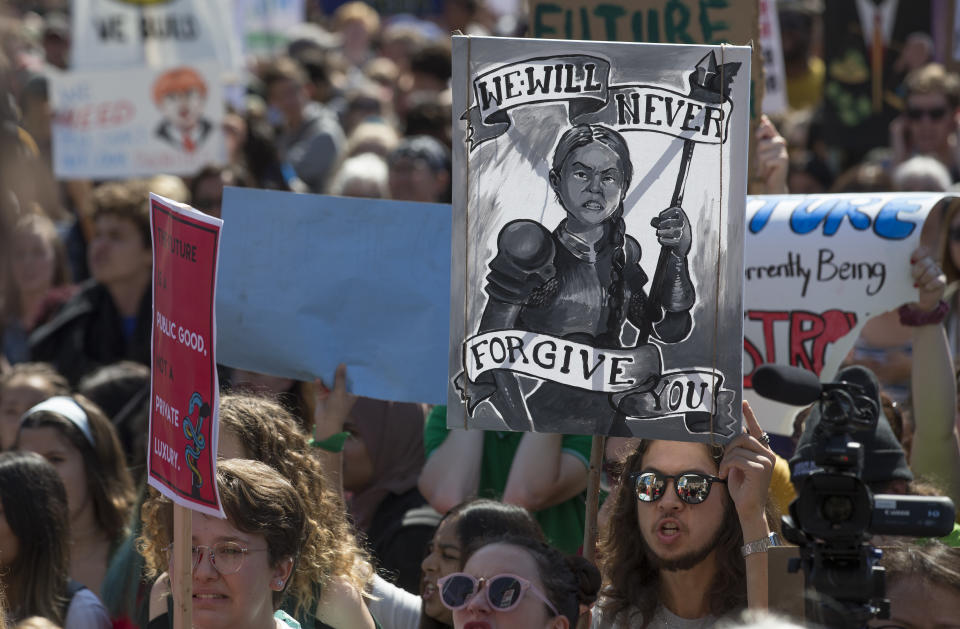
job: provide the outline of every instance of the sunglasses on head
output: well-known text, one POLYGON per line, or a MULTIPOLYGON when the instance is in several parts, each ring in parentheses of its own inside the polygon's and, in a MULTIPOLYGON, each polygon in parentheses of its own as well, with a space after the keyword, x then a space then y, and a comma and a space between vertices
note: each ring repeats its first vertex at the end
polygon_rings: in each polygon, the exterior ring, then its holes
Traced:
POLYGON ((454 611, 464 608, 480 590, 484 591, 488 603, 495 611, 510 611, 519 605, 524 595, 528 591, 545 603, 556 617, 560 615, 556 608, 537 587, 525 579, 513 574, 502 574, 491 577, 477 579, 467 573, 457 572, 441 578, 437 581, 443 605, 454 611))
POLYGON ((908 117, 912 120, 920 120, 925 116, 930 118, 932 120, 941 120, 947 113, 947 107, 935 107, 933 108, 908 108, 906 112, 908 117))
POLYGON ((667 480, 672 478, 676 495, 683 501, 689 504, 699 504, 705 501, 709 495, 713 482, 726 483, 726 481, 715 476, 694 472, 690 472, 674 475, 668 475, 655 471, 646 471, 633 474, 637 498, 642 502, 655 502, 662 497, 666 489, 667 480))

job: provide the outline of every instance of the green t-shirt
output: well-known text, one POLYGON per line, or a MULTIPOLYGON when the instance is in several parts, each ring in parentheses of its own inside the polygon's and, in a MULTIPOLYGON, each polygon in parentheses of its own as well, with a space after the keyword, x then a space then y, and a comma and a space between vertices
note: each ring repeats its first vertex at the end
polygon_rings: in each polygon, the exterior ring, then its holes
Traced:
MULTIPOLYGON (((514 432, 485 431, 478 491, 478 497, 501 500, 507 481, 512 462, 524 433, 514 432)), ((568 554, 575 554, 582 546, 585 524, 585 491, 564 502, 534 513, 548 540, 555 547, 568 554)), ((425 454, 428 458, 445 440, 449 432, 446 426, 446 405, 433 407, 426 421, 424 439, 425 454)), ((588 469, 592 440, 590 435, 565 435, 562 440, 562 452, 576 456, 588 469)))
POLYGON ((939 539, 939 541, 950 547, 960 547, 960 525, 955 522, 954 527, 950 534, 939 539))

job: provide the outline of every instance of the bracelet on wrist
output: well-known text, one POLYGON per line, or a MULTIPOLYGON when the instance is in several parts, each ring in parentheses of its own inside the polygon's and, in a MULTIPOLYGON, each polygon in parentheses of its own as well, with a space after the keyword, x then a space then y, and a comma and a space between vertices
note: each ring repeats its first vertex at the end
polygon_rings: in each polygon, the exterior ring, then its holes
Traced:
POLYGON ((780 536, 775 532, 771 532, 765 537, 744 544, 741 548, 742 557, 746 557, 755 553, 765 553, 769 548, 781 546, 782 542, 780 536))
POLYGON ((334 453, 339 453, 343 450, 346 439, 350 436, 349 432, 344 431, 332 435, 323 440, 317 440, 313 437, 309 443, 310 446, 334 453))
POLYGON ((911 305, 907 304, 902 305, 898 310, 900 321, 902 325, 910 327, 918 327, 941 323, 945 318, 949 310, 949 305, 943 300, 940 301, 936 308, 929 311, 922 311, 911 305))

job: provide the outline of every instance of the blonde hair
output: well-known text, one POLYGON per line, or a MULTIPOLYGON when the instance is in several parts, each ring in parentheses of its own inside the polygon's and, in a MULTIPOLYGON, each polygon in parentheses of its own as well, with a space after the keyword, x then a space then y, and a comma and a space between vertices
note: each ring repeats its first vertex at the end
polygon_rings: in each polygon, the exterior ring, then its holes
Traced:
POLYGON ((376 34, 380 27, 380 17, 376 10, 368 4, 360 0, 356 0, 342 5, 335 11, 334 16, 335 30, 341 31, 346 23, 353 20, 360 21, 363 25, 369 37, 376 34))
POLYGON ((345 158, 351 157, 365 153, 372 152, 386 159, 399 143, 399 136, 393 127, 387 123, 376 121, 365 121, 357 125, 349 135, 344 152, 345 158))
POLYGON ((960 78, 957 74, 947 71, 945 67, 938 63, 929 63, 910 72, 905 79, 908 97, 914 94, 932 94, 943 93, 951 107, 956 107, 960 101, 960 78))
MULTIPOLYGON (((20 237, 25 234, 35 234, 39 236, 51 247, 54 259, 53 264, 53 276, 51 280, 51 288, 67 285, 72 281, 71 273, 65 244, 61 238, 53 221, 45 215, 34 213, 27 213, 18 218, 13 226, 11 231, 15 238, 20 237)), ((13 277, 12 265, 8 263, 6 271, 7 293, 3 307, 6 317, 14 316, 19 317, 21 313, 20 290, 16 287, 13 277)), ((12 255, 13 246, 11 241, 8 257, 12 255)))
MULTIPOLYGON (((287 593, 295 599, 297 615, 302 610, 312 610, 318 602, 316 584, 321 590, 335 578, 348 582, 360 593, 366 593, 373 575, 373 570, 366 554, 358 545, 346 517, 343 503, 339 496, 329 488, 319 461, 312 456, 307 438, 300 430, 293 416, 279 404, 266 398, 249 395, 227 394, 220 397, 220 431, 230 431, 237 436, 249 457, 264 463, 284 476, 299 493, 305 504, 307 516, 307 534, 287 593)), ((149 574, 155 575, 166 569, 166 558, 157 545, 142 547, 149 574)), ((144 538, 151 534, 147 531, 154 507, 148 502, 143 511, 144 538)))

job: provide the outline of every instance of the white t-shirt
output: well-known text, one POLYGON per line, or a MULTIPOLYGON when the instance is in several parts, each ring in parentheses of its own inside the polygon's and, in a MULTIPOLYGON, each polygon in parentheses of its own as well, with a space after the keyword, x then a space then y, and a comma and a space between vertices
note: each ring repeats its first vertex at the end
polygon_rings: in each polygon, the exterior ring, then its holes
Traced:
POLYGON ((84 588, 75 593, 69 605, 64 624, 64 629, 111 629, 112 625, 108 612, 97 596, 91 590, 84 588))
MULTIPOLYGON (((651 622, 647 629, 711 629, 716 623, 718 619, 713 616, 708 616, 696 619, 686 619, 678 616, 663 606, 657 605, 651 622)), ((639 626, 643 619, 638 610, 631 608, 622 611, 610 622, 601 615, 599 606, 594 606, 592 616, 591 629, 627 629, 634 626, 639 626)))
POLYGON ((372 592, 374 599, 368 600, 368 607, 383 629, 415 629, 419 627, 421 613, 422 601, 420 597, 394 585, 375 575, 372 592))

